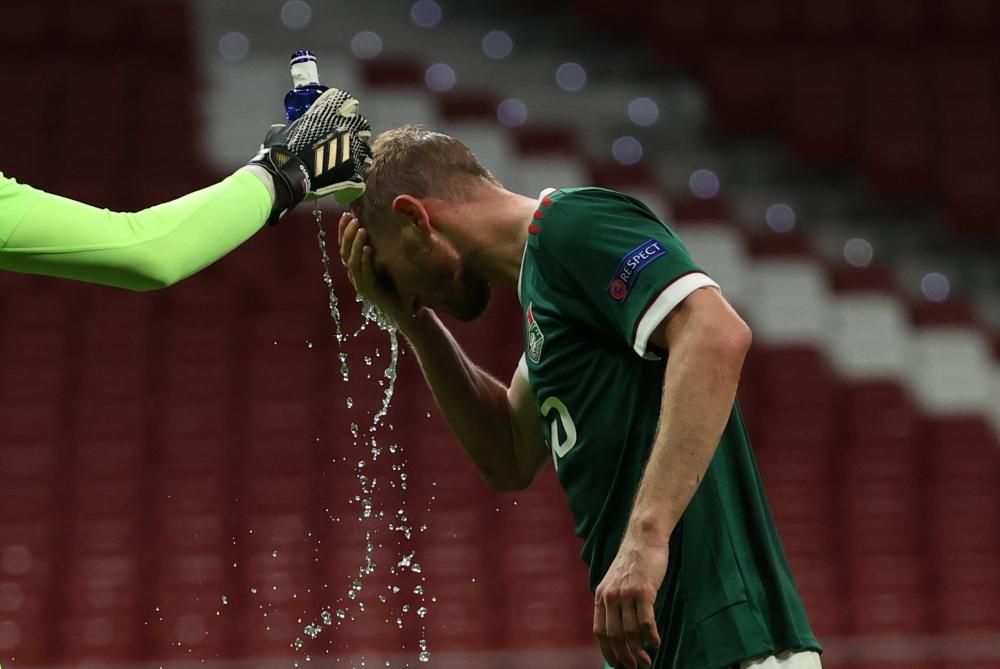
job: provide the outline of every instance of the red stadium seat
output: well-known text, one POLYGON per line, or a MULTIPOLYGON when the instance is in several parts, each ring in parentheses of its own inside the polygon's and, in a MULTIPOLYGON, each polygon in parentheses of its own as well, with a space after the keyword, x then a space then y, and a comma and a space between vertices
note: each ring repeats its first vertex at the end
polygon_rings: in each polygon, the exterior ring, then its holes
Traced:
POLYGON ((747 0, 730 2, 719 8, 720 27, 726 38, 739 42, 747 42, 755 45, 764 42, 772 42, 780 40, 788 25, 788 3, 781 0, 747 0))
POLYGON ((963 44, 973 40, 983 44, 994 38, 1000 25, 1000 16, 994 3, 989 0, 933 0, 930 4, 931 19, 946 43, 963 44))
POLYGON ((114 615, 95 615, 91 614, 64 618, 57 626, 60 636, 59 658, 63 661, 98 662, 123 662, 134 661, 139 652, 139 635, 141 627, 135 613, 122 612, 114 615))
POLYGON ((777 74, 784 71, 784 64, 788 59, 788 54, 779 49, 768 46, 741 50, 717 50, 709 56, 706 62, 706 77, 708 89, 720 130, 728 134, 741 133, 757 134, 772 132, 778 127, 780 105, 783 100, 781 79, 777 74))
POLYGON ((824 0, 801 0, 790 4, 797 10, 797 24, 795 28, 806 44, 814 44, 816 40, 841 40, 845 41, 857 34, 858 12, 859 8, 858 3, 850 2, 828 2, 824 0))
POLYGON ((804 164, 812 166, 825 166, 843 164, 856 157, 858 122, 856 107, 857 103, 854 75, 856 60, 826 53, 813 56, 804 54, 792 64, 786 95, 787 101, 782 107, 786 141, 804 164))
POLYGON ((872 0, 856 3, 860 10, 861 28, 867 32, 871 41, 877 44, 917 44, 925 27, 926 18, 923 3, 906 0, 872 0))
POLYGON ((394 60, 382 58, 374 60, 363 61, 363 76, 366 86, 373 87, 406 87, 419 86, 423 84, 423 73, 419 65, 414 61, 408 59, 394 60))
POLYGON ((464 121, 487 121, 492 122, 496 120, 499 101, 496 96, 490 93, 475 94, 471 93, 452 93, 441 96, 439 106, 441 117, 453 122, 464 121))
POLYGON ((579 150, 577 134, 561 126, 550 126, 534 124, 528 124, 513 131, 513 137, 518 151, 522 156, 558 154, 572 156, 576 155, 579 150))
POLYGON ((752 255, 759 258, 768 257, 785 257, 789 258, 810 256, 812 252, 809 239, 804 235, 793 231, 785 233, 762 232, 751 235, 749 239, 749 249, 752 255))
POLYGON ((669 5, 653 5, 650 18, 652 22, 647 27, 651 47, 666 58, 677 59, 689 66, 696 67, 701 64, 701 57, 711 47, 710 32, 714 25, 712 4, 697 0, 680 0, 669 5))
POLYGON ((890 269, 883 265, 873 265, 861 268, 855 267, 845 264, 838 264, 830 269, 830 283, 833 290, 842 293, 853 293, 857 292, 891 294, 895 291, 894 279, 890 269))

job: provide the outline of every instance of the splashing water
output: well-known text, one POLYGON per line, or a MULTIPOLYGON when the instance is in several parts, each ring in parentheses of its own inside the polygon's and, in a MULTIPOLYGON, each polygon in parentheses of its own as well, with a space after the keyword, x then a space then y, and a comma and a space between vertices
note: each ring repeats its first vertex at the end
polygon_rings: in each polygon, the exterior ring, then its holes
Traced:
MULTIPOLYGON (((334 289, 332 276, 330 270, 330 259, 327 251, 326 232, 322 223, 322 214, 317 201, 313 210, 313 215, 318 227, 318 242, 321 252, 321 259, 323 267, 323 281, 328 290, 328 302, 330 315, 335 325, 335 331, 336 341, 342 345, 346 339, 341 326, 341 317, 339 309, 339 300, 334 289)), ((340 360, 344 362, 346 356, 340 360)))
MULTIPOLYGON (((385 377, 389 380, 389 385, 385 388, 381 407, 374 417, 370 431, 375 432, 379 424, 388 412, 389 408, 394 392, 399 351, 397 332, 395 326, 388 330, 390 341, 390 361, 384 373, 385 377)), ((380 327, 383 323, 379 323, 380 327)))
MULTIPOLYGON (((385 424, 392 431, 393 426, 385 421, 393 398, 400 352, 396 324, 374 305, 359 296, 355 299, 361 306, 362 321, 358 329, 349 335, 342 328, 339 298, 335 293, 321 212, 317 206, 313 211, 318 230, 317 238, 321 251, 324 284, 327 288, 329 312, 334 323, 341 377, 346 384, 350 378, 347 352, 342 349, 349 338, 356 338, 372 324, 389 336, 390 352, 388 363, 378 384, 382 389, 382 401, 369 426, 370 440, 359 442, 360 421, 350 423, 350 431, 355 447, 369 446, 373 463, 383 452, 374 435, 385 424)), ((320 620, 306 625, 303 630, 305 637, 316 639, 325 626, 335 628, 366 613, 365 603, 361 598, 365 578, 376 571, 374 556, 376 528, 365 531, 365 552, 356 576, 352 577, 344 599, 339 600, 348 609, 338 608, 333 615, 328 608, 320 612, 320 620), (357 614, 347 613, 353 605, 357 614)), ((360 485, 360 494, 352 497, 359 506, 359 522, 372 522, 371 518, 382 518, 386 515, 380 510, 375 514, 375 500, 376 476, 367 476, 364 459, 357 459, 354 470, 360 485)), ((426 638, 426 628, 422 620, 427 614, 426 600, 422 586, 416 586, 412 592, 420 598, 417 612, 420 619, 419 661, 425 663, 430 659, 426 638)), ((395 574, 397 568, 408 568, 411 573, 421 574, 421 565, 414 560, 416 551, 410 551, 395 566, 390 562, 389 571, 395 574)), ((389 532, 399 532, 409 541, 412 535, 410 525, 389 524, 389 532)), ((406 474, 401 471, 406 463, 392 464, 392 471, 400 472, 400 486, 406 490, 406 474)), ((398 457, 403 449, 395 442, 388 446, 388 453, 398 457)), ((348 410, 359 411, 358 403, 348 397, 346 403, 348 410)), ((303 649, 304 641, 300 636, 292 645, 297 650, 303 649)), ((369 354, 363 357, 364 366, 372 366, 374 360, 369 354)), ((376 597, 381 604, 388 603, 385 594, 376 597)), ((408 522, 401 509, 397 521, 408 522)), ((373 357, 382 358, 381 351, 376 347, 373 357)), ((393 594, 398 594, 400 589, 393 585, 390 589, 393 594)), ((401 628, 403 620, 397 618, 396 622, 401 628)), ((404 613, 411 608, 408 604, 403 607, 404 613)), ((424 532, 426 526, 419 527, 424 532)))

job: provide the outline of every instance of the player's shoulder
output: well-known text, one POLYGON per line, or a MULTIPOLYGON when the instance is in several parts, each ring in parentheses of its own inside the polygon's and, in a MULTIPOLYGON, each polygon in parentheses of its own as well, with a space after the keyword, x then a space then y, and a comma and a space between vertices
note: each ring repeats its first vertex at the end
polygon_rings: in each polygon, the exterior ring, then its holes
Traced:
POLYGON ((548 199, 562 210, 579 208, 592 209, 613 208, 611 209, 630 208, 636 206, 644 207, 640 201, 622 192, 607 188, 592 186, 563 188, 553 190, 543 199, 548 199))
POLYGON ((557 245, 561 248, 598 237, 613 236, 615 230, 633 226, 638 222, 666 227, 646 205, 639 200, 624 193, 607 188, 595 187, 577 187, 545 190, 538 206, 531 229, 538 237, 543 246, 557 245))

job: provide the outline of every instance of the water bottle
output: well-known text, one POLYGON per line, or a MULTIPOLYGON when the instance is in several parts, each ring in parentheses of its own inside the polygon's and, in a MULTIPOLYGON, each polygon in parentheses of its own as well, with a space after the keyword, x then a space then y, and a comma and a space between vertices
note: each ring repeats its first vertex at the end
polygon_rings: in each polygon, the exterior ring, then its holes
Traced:
POLYGON ((290 59, 290 68, 293 85, 284 98, 287 122, 290 124, 304 114, 317 98, 329 88, 319 83, 317 60, 314 54, 307 50, 294 52, 290 59))

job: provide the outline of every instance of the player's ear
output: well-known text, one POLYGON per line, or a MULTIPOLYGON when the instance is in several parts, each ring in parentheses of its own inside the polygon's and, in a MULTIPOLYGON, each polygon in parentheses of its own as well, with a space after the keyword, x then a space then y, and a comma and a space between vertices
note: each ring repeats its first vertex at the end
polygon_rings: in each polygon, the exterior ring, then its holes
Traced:
POLYGON ((400 195, 393 199, 392 206, 394 212, 405 218, 423 232, 430 232, 430 227, 429 214, 427 210, 419 199, 409 195, 400 195))

